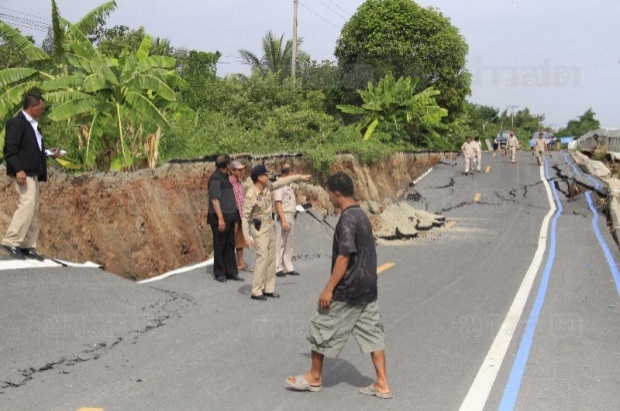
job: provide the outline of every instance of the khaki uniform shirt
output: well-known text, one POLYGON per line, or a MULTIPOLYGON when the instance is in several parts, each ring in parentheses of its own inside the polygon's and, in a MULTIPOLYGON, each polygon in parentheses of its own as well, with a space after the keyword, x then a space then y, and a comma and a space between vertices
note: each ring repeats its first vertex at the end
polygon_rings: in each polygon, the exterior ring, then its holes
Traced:
MULTIPOLYGON (((277 189, 273 193, 273 199, 274 203, 278 201, 282 202, 282 209, 284 213, 295 213, 297 204, 295 194, 293 188, 289 185, 277 189)), ((273 211, 277 213, 277 209, 273 211)))
POLYGON ((480 141, 476 142, 477 141, 474 141, 474 145, 476 150, 476 156, 479 157, 481 156, 482 150, 482 146, 480 141))
POLYGON ((546 141, 543 139, 545 138, 540 138, 536 140, 534 148, 536 153, 543 152, 545 151, 546 145, 546 141))
POLYGON ((273 224, 273 204, 272 191, 289 184, 300 179, 300 175, 296 175, 282 178, 273 183, 268 183, 261 192, 257 188, 254 184, 247 190, 244 201, 242 220, 242 226, 243 234, 246 239, 251 238, 250 227, 254 219, 261 220, 261 227, 269 226, 273 224))
POLYGON ((519 144, 519 142, 517 138, 513 134, 507 141, 507 148, 518 148, 519 144))
POLYGON ((476 153, 476 148, 474 142, 466 142, 462 145, 461 150, 465 158, 474 158, 476 153))

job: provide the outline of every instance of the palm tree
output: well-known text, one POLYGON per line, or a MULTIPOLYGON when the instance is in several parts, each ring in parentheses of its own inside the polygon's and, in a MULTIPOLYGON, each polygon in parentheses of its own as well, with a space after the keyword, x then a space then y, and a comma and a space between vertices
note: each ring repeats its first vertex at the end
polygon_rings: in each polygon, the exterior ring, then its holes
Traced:
MULTIPOLYGON (((282 78, 290 77, 292 68, 291 66, 292 60, 292 40, 284 41, 284 35, 277 39, 270 30, 262 40, 263 55, 261 59, 255 54, 250 51, 245 49, 239 50, 240 56, 244 63, 250 65, 253 71, 258 71, 264 74, 268 72, 275 73, 279 73, 282 78)), ((307 54, 301 50, 297 50, 297 62, 309 57, 307 54)), ((298 37, 297 43, 301 46, 303 39, 298 37)))

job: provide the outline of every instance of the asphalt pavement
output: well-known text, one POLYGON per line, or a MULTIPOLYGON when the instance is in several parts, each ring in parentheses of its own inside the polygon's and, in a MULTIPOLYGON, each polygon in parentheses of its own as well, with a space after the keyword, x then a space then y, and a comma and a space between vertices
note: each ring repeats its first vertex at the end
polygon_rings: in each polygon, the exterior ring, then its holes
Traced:
MULTIPOLYGON (((606 225, 595 183, 572 165, 571 157, 554 151, 547 159, 544 178, 530 153, 520 153, 517 164, 510 164, 503 156, 484 155, 482 172, 463 176, 463 160, 443 161, 414 186, 418 201, 409 201, 410 206, 446 216, 447 224, 411 240, 378 245, 379 304, 385 326, 388 376, 394 399, 386 400, 359 395, 358 389, 373 382, 374 372, 369 356, 360 353, 352 338, 338 359, 326 359, 322 393, 294 392, 285 387, 286 376, 306 372, 311 364, 305 334, 319 295, 329 276, 334 218, 323 221, 320 215, 300 214, 297 223, 295 268, 302 276, 278 278, 276 290, 283 297, 265 302, 250 300, 251 273, 241 273, 246 282, 217 283, 205 266, 140 285, 95 268, 39 267, 2 269, 5 257, 0 260, 0 410, 76 410, 87 407, 109 410, 193 410, 216 409, 245 410, 313 409, 400 410, 500 409, 591 410, 615 409, 620 401, 618 368, 619 294, 617 273, 618 249, 606 225), (570 178, 590 181, 592 190, 572 196, 569 189, 570 178)), ((254 266, 252 251, 247 253, 249 265, 254 266)))

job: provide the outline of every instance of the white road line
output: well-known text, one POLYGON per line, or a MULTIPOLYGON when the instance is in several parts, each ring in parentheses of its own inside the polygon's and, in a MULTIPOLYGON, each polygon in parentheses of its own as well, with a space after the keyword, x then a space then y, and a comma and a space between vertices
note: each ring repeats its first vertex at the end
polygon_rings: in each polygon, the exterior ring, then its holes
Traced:
POLYGON ((417 179, 414 181, 413 182, 414 185, 418 183, 420 181, 426 176, 434 169, 432 168, 429 169, 429 170, 417 179))
POLYGON ((12 270, 19 269, 35 268, 56 267, 61 267, 61 265, 51 260, 47 259, 43 261, 34 260, 34 259, 23 260, 13 259, 8 260, 4 260, 0 261, 0 271, 12 270))
POLYGON ((557 209, 553 197, 549 184, 544 175, 544 167, 539 167, 542 180, 547 193, 550 209, 544 219, 540 231, 537 250, 510 308, 466 396, 460 408, 461 411, 483 410, 503 361, 506 353, 522 314, 535 279, 541 265, 546 248, 547 233, 550 220, 557 209))
POLYGON ((208 266, 213 264, 213 258, 208 260, 194 265, 181 268, 169 272, 156 277, 151 278, 146 280, 139 281, 138 284, 143 284, 158 281, 169 277, 175 275, 189 271, 199 268, 208 266))

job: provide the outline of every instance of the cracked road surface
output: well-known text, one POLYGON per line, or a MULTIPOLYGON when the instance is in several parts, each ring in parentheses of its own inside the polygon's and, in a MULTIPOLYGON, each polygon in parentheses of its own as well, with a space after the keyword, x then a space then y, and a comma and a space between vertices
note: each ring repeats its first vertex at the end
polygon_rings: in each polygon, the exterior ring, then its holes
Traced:
MULTIPOLYGON (((478 406, 463 409, 615 409, 620 401, 619 290, 613 270, 620 254, 606 226, 597 197, 605 192, 558 152, 547 158, 551 192, 558 208, 547 230, 540 232, 551 206, 534 157, 520 152, 517 165, 511 165, 501 156, 484 155, 483 163, 490 171, 462 176, 462 157, 455 162, 444 161, 414 186, 416 194, 407 201, 412 207, 443 215, 453 223, 424 238, 378 245, 378 264, 387 267, 379 276, 379 302, 386 331, 388 375, 394 396, 390 402, 357 394, 357 388, 371 384, 375 372, 367 355, 360 354, 354 341, 350 341, 338 359, 326 359, 322 393, 295 393, 284 388, 286 376, 306 372, 310 363, 305 335, 318 295, 328 279, 334 219, 300 214, 297 224, 295 268, 302 276, 278 278, 276 290, 283 297, 265 302, 249 300, 251 273, 240 273, 247 281, 219 284, 202 268, 146 284, 136 284, 96 269, 47 268, 0 271, 0 410, 75 410, 85 407, 119 410, 149 409, 166 410, 234 409, 239 410, 330 409, 448 410, 461 408, 497 340, 505 340, 506 348, 502 358, 494 358, 496 371, 487 388, 474 392, 478 406), (500 333, 542 242, 546 246, 520 316, 507 318, 515 325, 511 336, 500 333), (584 190, 572 196, 569 187, 573 180, 584 190)), ((248 253, 248 262, 253 266, 253 252, 248 253)))

